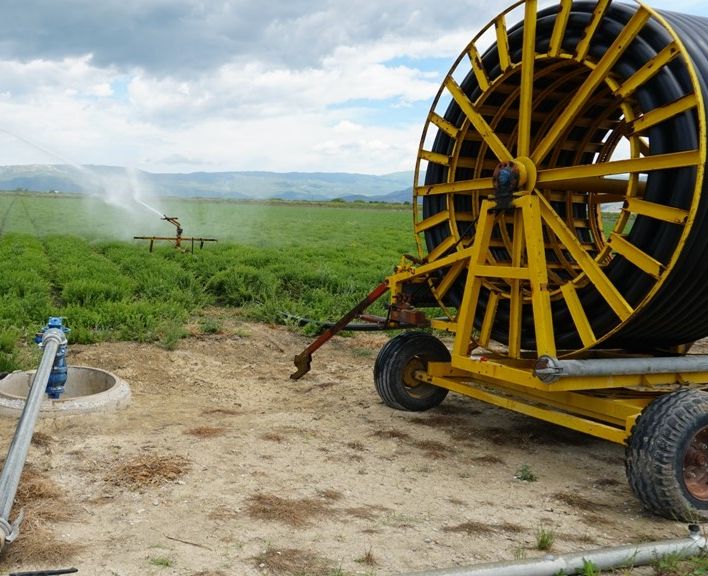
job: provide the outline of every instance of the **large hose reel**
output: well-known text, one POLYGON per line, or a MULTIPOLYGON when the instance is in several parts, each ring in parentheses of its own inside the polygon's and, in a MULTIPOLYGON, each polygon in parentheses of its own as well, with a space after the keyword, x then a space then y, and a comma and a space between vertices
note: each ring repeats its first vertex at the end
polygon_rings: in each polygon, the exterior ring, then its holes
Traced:
MULTIPOLYGON (((516 3, 483 29, 460 55, 445 78, 428 115, 417 158, 414 192, 415 230, 421 259, 431 264, 473 246, 483 220, 490 230, 478 263, 493 272, 483 274, 475 290, 474 335, 483 346, 494 340, 507 346, 509 356, 521 357, 525 350, 539 350, 538 322, 547 324, 546 333, 559 357, 595 348, 617 348, 643 352, 685 345, 708 335, 708 185, 705 181, 708 71, 708 19, 654 10, 642 4, 566 1, 538 12, 536 0, 516 3), (610 231, 603 231, 603 219, 612 208, 619 210, 610 231), (534 279, 517 272, 529 268, 534 279)), ((467 260, 450 259, 431 282, 431 291, 443 308, 461 308, 468 285, 467 260)))

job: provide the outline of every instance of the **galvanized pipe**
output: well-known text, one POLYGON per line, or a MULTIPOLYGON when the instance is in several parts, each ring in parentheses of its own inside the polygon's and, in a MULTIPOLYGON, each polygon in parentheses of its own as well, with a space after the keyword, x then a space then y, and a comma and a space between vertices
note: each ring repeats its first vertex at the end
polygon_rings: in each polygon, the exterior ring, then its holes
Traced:
POLYGON ((603 376, 647 374, 663 374, 701 372, 708 370, 708 355, 692 355, 669 357, 648 357, 626 358, 591 359, 574 360, 568 359, 559 359, 544 355, 539 358, 535 366, 534 374, 545 383, 552 383, 563 377, 603 376))
POLYGON ((42 339, 43 355, 35 375, 4 464, 0 478, 0 551, 5 542, 12 542, 18 534, 20 517, 12 526, 9 521, 10 514, 34 430, 35 425, 53 366, 57 352, 61 346, 66 344, 66 337, 63 331, 59 329, 53 328, 45 331, 42 339))
POLYGON ((448 569, 410 573, 406 576, 554 576, 560 574, 568 575, 582 573, 586 563, 590 562, 601 571, 625 567, 632 567, 650 564, 661 557, 670 555, 682 558, 688 558, 704 553, 707 543, 706 538, 700 534, 698 526, 690 525, 688 538, 661 541, 642 544, 597 549, 588 551, 554 556, 550 555, 540 559, 491 563, 448 569))

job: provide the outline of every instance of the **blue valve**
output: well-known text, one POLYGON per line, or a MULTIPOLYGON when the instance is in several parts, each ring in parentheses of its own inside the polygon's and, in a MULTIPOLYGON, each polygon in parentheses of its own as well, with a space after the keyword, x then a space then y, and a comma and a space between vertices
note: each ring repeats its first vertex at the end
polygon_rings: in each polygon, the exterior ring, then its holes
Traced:
MULTIPOLYGON (((54 361, 53 367, 47 382, 46 392, 49 397, 54 400, 58 399, 64 391, 68 373, 68 368, 66 362, 66 357, 68 345, 64 339, 64 343, 59 345, 54 361)), ((35 335, 35 341, 41 348, 43 341, 45 332, 50 329, 59 330, 66 335, 71 330, 63 324, 63 318, 59 317, 50 317, 47 324, 42 330, 35 335)))

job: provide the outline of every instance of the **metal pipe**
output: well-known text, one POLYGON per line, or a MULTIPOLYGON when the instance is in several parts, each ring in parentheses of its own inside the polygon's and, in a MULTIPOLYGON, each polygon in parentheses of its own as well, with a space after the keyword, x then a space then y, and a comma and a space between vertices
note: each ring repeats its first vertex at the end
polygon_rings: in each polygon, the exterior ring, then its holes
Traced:
POLYGON ((45 331, 42 338, 43 355, 35 375, 4 464, 0 478, 0 551, 6 542, 11 542, 16 538, 22 518, 19 515, 13 525, 9 524, 9 518, 21 475, 28 452, 34 429, 48 381, 54 364, 55 358, 60 346, 65 345, 67 340, 63 330, 56 328, 52 328, 45 331))
POLYGON ((692 355, 669 357, 645 357, 571 360, 565 359, 561 360, 545 355, 539 358, 535 367, 534 374, 545 383, 552 383, 563 377, 578 376, 603 376, 649 374, 662 374, 700 372, 708 371, 708 355, 692 355))
POLYGON ((670 555, 682 558, 690 558, 705 551, 707 543, 706 538, 702 536, 697 525, 689 525, 689 538, 661 541, 642 544, 597 549, 583 552, 572 553, 555 556, 549 555, 541 559, 490 563, 466 567, 410 573, 406 576, 554 576, 560 574, 568 575, 581 573, 589 562, 601 571, 625 567, 634 567, 649 564, 664 556, 670 555))

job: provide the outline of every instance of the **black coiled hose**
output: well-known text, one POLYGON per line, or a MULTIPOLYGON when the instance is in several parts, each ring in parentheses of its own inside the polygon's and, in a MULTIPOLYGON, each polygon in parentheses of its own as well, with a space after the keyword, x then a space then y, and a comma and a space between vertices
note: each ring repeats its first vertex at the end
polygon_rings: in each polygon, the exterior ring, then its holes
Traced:
MULTIPOLYGON (((620 321, 597 288, 590 283, 578 287, 578 296, 594 332, 605 346, 637 350, 657 349, 691 342, 708 335, 708 184, 700 178, 700 166, 648 171, 643 199, 656 204, 685 210, 696 217, 688 235, 682 239, 683 226, 639 214, 626 237, 638 249, 667 266, 677 258, 657 290, 656 279, 648 276, 618 253, 604 266, 604 273, 635 311, 625 322, 620 321), (693 204, 696 193, 700 196, 697 207, 693 204)), ((693 93, 695 85, 684 60, 677 58, 633 93, 633 105, 639 114, 651 112, 693 93)), ((646 156, 696 150, 705 133, 696 109, 675 115, 652 127, 647 134, 649 149, 646 156)), ((601 141, 622 123, 623 112, 619 101, 604 84, 580 114, 581 121, 568 136, 574 142, 601 141), (601 115, 605 123, 591 121, 601 115)), ((661 11, 662 17, 680 38, 693 65, 704 102, 708 101, 708 19, 661 11)), ((673 41, 664 24, 653 18, 648 21, 611 70, 611 77, 619 83, 633 75, 673 41)), ((534 83, 534 115, 547 118, 556 115, 577 89, 587 72, 571 60, 549 59, 536 65, 540 72, 547 66, 561 66, 568 79, 544 92, 534 83)), ((454 174, 448 174, 449 167, 431 162, 427 166, 425 185, 492 176, 490 165, 478 161, 492 156, 476 141, 463 143, 458 155, 468 161, 459 163, 454 174)), ((589 46, 588 58, 599 60, 637 10, 637 6, 613 3, 605 12, 589 46)), ((584 347, 564 298, 554 297, 551 304, 556 347, 570 351, 584 347)), ((572 6, 562 43, 563 51, 572 54, 588 27, 597 3, 576 1, 572 6)), ((561 141, 541 162, 538 169, 590 164, 597 160, 596 151, 573 150, 561 141)), ((536 53, 546 54, 559 12, 558 6, 537 13, 536 53)), ((499 301, 491 336, 501 342, 508 342, 509 302, 503 299, 499 301)), ((496 86, 484 99, 487 107, 503 106, 509 93, 519 86, 519 74, 506 77, 507 88, 496 86)), ((426 246, 430 253, 451 235, 450 224, 443 222, 424 231, 426 246)), ((523 349, 536 349, 531 306, 524 306, 521 333, 523 349)), ((522 60, 523 22, 508 31, 509 55, 514 63, 522 60)), ((448 208, 443 194, 423 197, 423 218, 429 218, 448 208)), ((482 63, 492 79, 500 75, 500 54, 495 44, 482 55, 482 63)), ((447 132, 438 130, 431 152, 452 155, 457 143, 447 132)), ((459 85, 474 103, 483 92, 474 73, 470 72, 459 85)), ((461 128, 466 116, 454 99, 444 113, 445 120, 461 128)), ((459 194, 451 200, 456 214, 474 212, 474 197, 459 194)), ((464 274, 445 296, 447 304, 459 307, 464 291, 464 274)), ((482 288, 475 324, 480 327, 491 288, 482 288)), ((592 218, 588 206, 572 205, 573 217, 592 218)), ((561 217, 568 217, 569 204, 554 199, 553 208, 561 217)), ((579 240, 593 241, 586 230, 576 230, 579 240)), ((491 249, 499 261, 509 256, 503 249, 491 249)), ((533 132, 543 133, 543 120, 534 120, 533 132)), ((469 220, 454 223, 460 232, 470 228, 469 220)), ((515 121, 515 115, 499 120, 499 124, 515 121)), ((515 145, 510 137, 507 145, 511 151, 515 145)))

